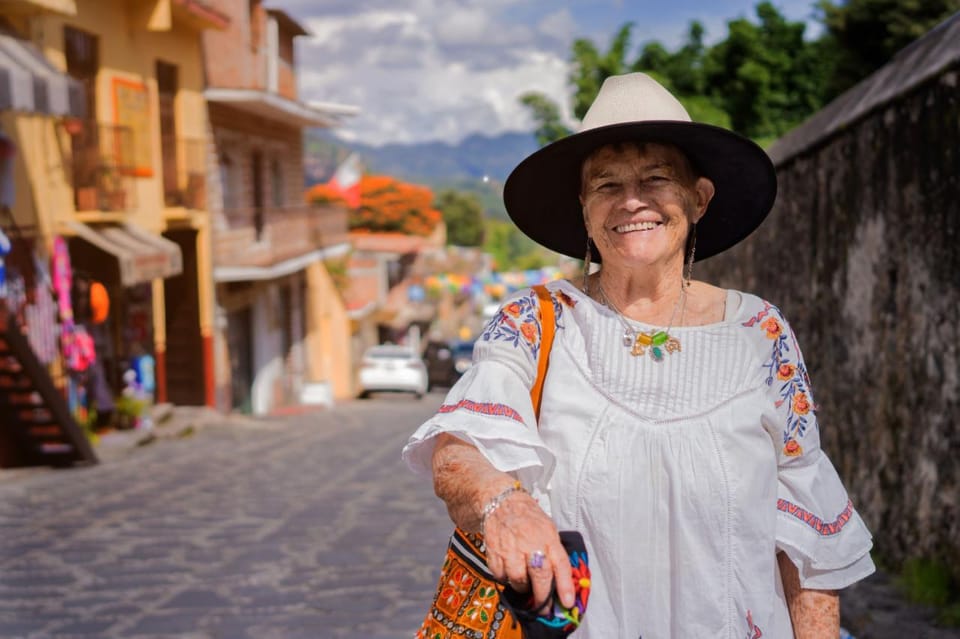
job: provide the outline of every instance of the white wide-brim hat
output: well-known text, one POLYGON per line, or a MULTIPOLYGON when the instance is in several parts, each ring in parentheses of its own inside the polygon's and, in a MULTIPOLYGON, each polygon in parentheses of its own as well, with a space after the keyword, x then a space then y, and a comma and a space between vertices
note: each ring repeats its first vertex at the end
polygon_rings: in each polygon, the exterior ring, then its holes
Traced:
POLYGON ((507 212, 520 230, 541 245, 567 256, 582 258, 586 249, 587 238, 579 196, 582 162, 596 149, 609 144, 633 141, 672 144, 685 153, 697 172, 714 183, 716 192, 706 212, 697 225, 696 258, 700 260, 724 251, 744 239, 759 226, 771 209, 777 193, 776 174, 771 160, 759 146, 747 138, 721 127, 693 122, 679 101, 651 77, 641 72, 607 78, 583 120, 580 131, 546 146, 527 157, 512 171, 504 186, 504 199, 507 212))

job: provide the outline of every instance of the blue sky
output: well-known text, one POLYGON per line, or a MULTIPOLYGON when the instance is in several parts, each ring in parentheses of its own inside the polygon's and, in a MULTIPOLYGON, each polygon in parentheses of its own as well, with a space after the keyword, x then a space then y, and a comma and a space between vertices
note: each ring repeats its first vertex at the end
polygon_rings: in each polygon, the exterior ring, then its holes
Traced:
MULTIPOLYGON (((634 46, 657 39, 671 50, 682 42, 692 19, 700 20, 706 26, 708 43, 725 37, 727 21, 740 17, 754 18, 757 0, 672 0, 668 2, 609 0, 557 2, 544 0, 284 0, 270 5, 284 8, 313 33, 297 40, 301 99, 357 106, 361 111, 335 132, 339 137, 374 144, 439 140, 453 143, 471 134, 532 130, 532 121, 517 97, 532 89, 551 96, 566 110, 569 92, 566 82, 571 43, 577 38, 590 38, 603 50, 622 23, 634 22, 634 46)), ((815 34, 817 26, 813 19, 813 0, 773 0, 776 7, 790 19, 808 21, 808 33, 815 34)))

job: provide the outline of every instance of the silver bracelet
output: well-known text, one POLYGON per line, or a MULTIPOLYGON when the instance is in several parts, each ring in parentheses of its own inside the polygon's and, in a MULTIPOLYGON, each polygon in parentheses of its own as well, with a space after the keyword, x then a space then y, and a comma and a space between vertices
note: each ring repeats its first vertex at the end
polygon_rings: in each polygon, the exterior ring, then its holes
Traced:
POLYGON ((485 523, 487 518, 512 494, 518 492, 526 492, 521 482, 518 479, 514 484, 491 499, 483 508, 481 512, 480 529, 480 534, 485 535, 485 523))

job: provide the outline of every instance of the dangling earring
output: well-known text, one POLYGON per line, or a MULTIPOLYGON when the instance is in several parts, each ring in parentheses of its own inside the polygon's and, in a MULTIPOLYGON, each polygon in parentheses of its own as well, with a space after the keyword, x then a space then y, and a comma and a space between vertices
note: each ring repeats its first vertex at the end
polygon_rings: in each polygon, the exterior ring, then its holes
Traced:
POLYGON ((592 259, 591 244, 591 240, 588 235, 586 245, 586 252, 584 260, 583 275, 583 281, 582 290, 585 295, 589 297, 589 277, 592 259))
POLYGON ((686 264, 685 287, 689 287, 692 280, 692 270, 695 257, 696 235, 696 224, 691 225, 690 237, 688 243, 690 248, 688 254, 686 264))

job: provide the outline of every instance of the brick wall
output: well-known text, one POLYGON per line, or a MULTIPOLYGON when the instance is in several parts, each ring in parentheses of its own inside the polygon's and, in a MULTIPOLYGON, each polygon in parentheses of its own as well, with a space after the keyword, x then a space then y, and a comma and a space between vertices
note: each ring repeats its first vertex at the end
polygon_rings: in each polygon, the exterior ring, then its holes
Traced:
POLYGON ((210 156, 210 206, 214 228, 214 260, 217 265, 268 265, 347 240, 346 211, 332 207, 308 207, 304 201, 304 185, 302 135, 300 128, 284 125, 218 104, 209 104, 209 111, 214 149, 210 156), (265 225, 260 238, 256 237, 254 226, 253 154, 260 152, 265 225), (274 166, 278 169, 279 180, 273 179, 274 166))
POLYGON ((221 10, 230 17, 230 25, 224 31, 208 30, 203 33, 204 63, 207 85, 211 87, 266 90, 266 49, 264 41, 266 14, 261 2, 254 5, 254 11, 249 10, 248 0, 218 0, 221 10))
MULTIPOLYGON (((209 104, 209 112, 217 153, 215 165, 208 167, 208 174, 213 175, 219 183, 216 191, 221 196, 210 203, 212 210, 217 212, 248 208, 253 205, 252 168, 253 151, 259 151, 262 158, 263 194, 264 201, 269 207, 279 203, 283 206, 298 206, 304 202, 304 178, 302 133, 299 128, 278 123, 218 104, 209 104), (224 197, 222 180, 224 169, 230 173, 233 198, 224 197), (279 193, 274 187, 272 172, 274 164, 279 165, 279 173, 282 178, 279 193)), ((233 225, 229 219, 223 219, 229 225, 233 225)))

